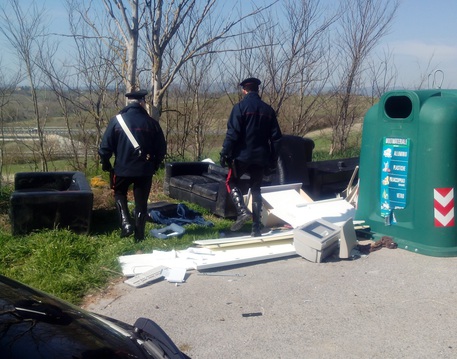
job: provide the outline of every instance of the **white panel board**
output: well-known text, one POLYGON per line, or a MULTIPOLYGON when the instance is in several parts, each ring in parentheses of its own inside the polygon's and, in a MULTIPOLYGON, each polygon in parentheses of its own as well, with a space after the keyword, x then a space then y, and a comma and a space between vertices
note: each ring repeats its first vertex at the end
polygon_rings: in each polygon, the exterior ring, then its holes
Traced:
POLYGON ((262 235, 261 237, 253 237, 249 235, 234 237, 227 237, 215 239, 199 240, 193 242, 194 244, 208 248, 218 248, 244 244, 261 243, 293 238, 293 230, 287 230, 283 231, 271 231, 262 235))
POLYGON ((155 281, 157 281, 164 278, 163 271, 163 270, 168 268, 164 266, 159 266, 142 273, 141 273, 124 281, 124 283, 133 287, 138 288, 155 281))
POLYGON ((292 240, 273 241, 271 245, 260 244, 254 245, 256 244, 236 247, 232 247, 227 250, 214 250, 214 256, 207 258, 196 263, 196 270, 203 270, 220 267, 247 263, 296 255, 296 252, 292 240))
POLYGON ((355 213, 355 209, 353 206, 343 199, 334 199, 330 200, 318 201, 304 204, 300 204, 294 207, 292 206, 288 206, 274 207, 271 211, 274 215, 288 223, 294 228, 316 219, 323 219, 336 225, 341 226, 349 219, 354 217, 355 213))
POLYGON ((172 251, 169 256, 163 254, 168 252, 157 253, 122 256, 118 258, 125 276, 131 276, 140 274, 160 265, 172 268, 181 268, 202 270, 206 269, 246 263, 295 255, 296 253, 292 238, 266 243, 243 244, 226 248, 220 248, 211 250, 206 248, 196 248, 192 247, 182 251, 172 251))
POLYGON ((167 251, 169 252, 159 251, 153 251, 153 253, 145 254, 127 255, 118 257, 119 264, 121 265, 123 275, 128 277, 140 274, 159 266, 164 266, 170 268, 181 268, 194 269, 194 264, 193 260, 189 260, 186 258, 179 258, 176 251, 167 251))
POLYGON ((306 199, 307 198, 302 197, 298 191, 294 189, 290 189, 286 190, 282 190, 282 191, 262 193, 262 198, 270 205, 274 208, 288 208, 292 207, 292 208, 309 203, 312 203, 306 199))

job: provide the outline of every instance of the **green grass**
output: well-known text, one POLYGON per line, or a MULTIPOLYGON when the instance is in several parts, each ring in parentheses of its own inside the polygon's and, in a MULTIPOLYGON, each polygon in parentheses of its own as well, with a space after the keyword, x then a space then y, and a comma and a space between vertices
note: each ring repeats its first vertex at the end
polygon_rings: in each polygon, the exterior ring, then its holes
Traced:
MULTIPOLYGON (((213 223, 214 227, 203 227, 195 225, 187 225, 185 235, 164 240, 150 237, 137 244, 132 238, 120 238, 115 208, 94 209, 93 213, 91 231, 88 235, 79 235, 64 229, 45 230, 21 236, 12 236, 7 226, 9 199, 12 190, 12 186, 2 186, 0 190, 0 214, 4 222, 0 229, 0 273, 57 296, 75 304, 80 304, 87 294, 103 290, 111 280, 123 277, 118 260, 118 256, 141 253, 149 253, 153 250, 187 249, 197 239, 219 238, 221 232, 228 232, 232 221, 220 218, 194 204, 186 203, 189 207, 201 213, 205 219, 213 223)), ((328 138, 314 138, 316 145, 312 160, 328 159, 328 138)), ((164 176, 163 168, 153 177, 159 188, 158 200, 172 201, 160 191, 164 176)), ((338 158, 357 156, 360 150, 355 146, 344 154, 340 154, 338 158)), ((147 233, 154 228, 160 228, 161 226, 148 222, 146 228, 147 233)), ((218 161, 218 154, 214 152, 215 160, 218 161)), ((244 229, 248 232, 249 222, 244 229)), ((107 174, 102 174, 106 180, 107 174)))
MULTIPOLYGON (((79 305, 87 294, 101 290, 114 278, 122 277, 121 267, 118 262, 118 256, 140 253, 149 253, 153 250, 161 250, 184 249, 192 245, 194 240, 206 238, 217 238, 220 231, 228 231, 231 221, 218 218, 191 204, 187 205, 205 215, 205 219, 214 223, 214 227, 203 227, 195 225, 186 225, 186 233, 180 237, 175 237, 165 240, 149 237, 138 243, 131 238, 119 238, 116 210, 94 210, 93 215, 94 225, 89 235, 79 235, 67 230, 44 230, 21 236, 13 236, 4 229, 0 230, 0 273, 79 305)), ((147 233, 154 228, 162 227, 148 221, 146 228, 147 233)), ((5 213, 6 200, 2 202, 2 212, 5 213)), ((7 192, 3 190, 3 198, 7 198, 7 192)))
MULTIPOLYGON (((219 231, 228 230, 229 222, 221 220, 215 227, 204 228, 191 225, 186 227, 186 233, 181 237, 175 237, 165 240, 149 237, 138 244, 131 238, 120 238, 118 229, 108 234, 94 235, 79 235, 67 230, 45 230, 19 237, 15 237, 3 231, 0 232, 0 273, 45 291, 76 304, 80 304, 86 294, 103 289, 111 279, 123 276, 118 261, 118 256, 140 253, 149 253, 153 250, 159 250, 184 249, 190 246, 194 240, 204 238, 217 238, 219 231)), ((154 224, 148 223, 147 230, 154 228, 154 224)))

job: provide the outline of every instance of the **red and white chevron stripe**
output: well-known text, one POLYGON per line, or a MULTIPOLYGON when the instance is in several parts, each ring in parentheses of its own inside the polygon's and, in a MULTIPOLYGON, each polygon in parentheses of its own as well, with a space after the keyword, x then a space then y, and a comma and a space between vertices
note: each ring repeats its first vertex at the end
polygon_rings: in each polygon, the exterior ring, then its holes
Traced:
POLYGON ((454 188, 435 188, 434 191, 434 222, 436 227, 451 227, 455 225, 454 206, 454 188))

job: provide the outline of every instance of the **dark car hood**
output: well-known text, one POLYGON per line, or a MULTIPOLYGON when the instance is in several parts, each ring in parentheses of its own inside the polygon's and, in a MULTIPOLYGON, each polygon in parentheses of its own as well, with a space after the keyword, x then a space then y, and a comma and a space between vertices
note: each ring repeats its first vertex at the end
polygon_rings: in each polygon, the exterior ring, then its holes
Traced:
POLYGON ((134 327, 121 322, 110 321, 105 316, 101 319, 74 306, 44 293, 33 289, 0 275, 0 358, 26 359, 35 358, 83 359, 126 358, 151 358, 139 344, 138 338, 134 334, 134 327), (113 326, 122 326, 115 330, 113 326))

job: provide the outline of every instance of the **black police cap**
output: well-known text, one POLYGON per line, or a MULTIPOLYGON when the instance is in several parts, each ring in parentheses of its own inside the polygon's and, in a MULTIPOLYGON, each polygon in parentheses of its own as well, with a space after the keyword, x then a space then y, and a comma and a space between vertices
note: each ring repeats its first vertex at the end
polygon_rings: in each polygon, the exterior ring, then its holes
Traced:
POLYGON ((253 77, 243 80, 239 85, 243 87, 244 87, 248 85, 254 85, 259 86, 261 83, 262 82, 258 79, 253 77))
POLYGON ((126 97, 129 99, 134 99, 139 100, 144 99, 148 92, 147 90, 139 90, 137 91, 133 91, 125 94, 125 98, 126 97))

